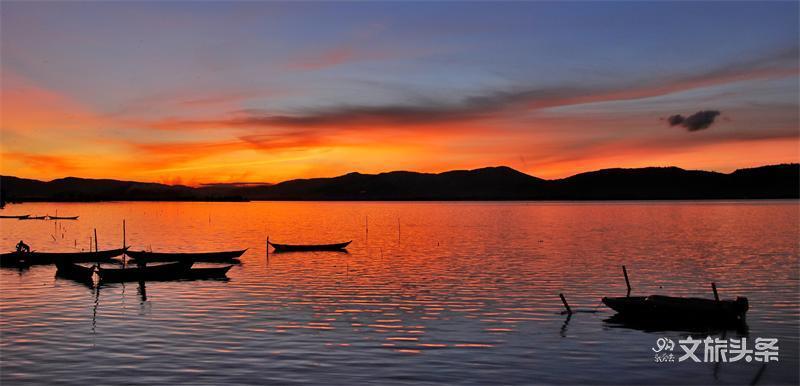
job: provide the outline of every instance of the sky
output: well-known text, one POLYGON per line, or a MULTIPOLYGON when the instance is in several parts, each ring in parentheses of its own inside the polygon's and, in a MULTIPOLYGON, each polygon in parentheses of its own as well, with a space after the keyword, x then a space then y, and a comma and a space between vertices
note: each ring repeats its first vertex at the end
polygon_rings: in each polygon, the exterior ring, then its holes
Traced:
POLYGON ((739 168, 800 161, 800 80, 798 2, 303 2, 1 2, 0 9, 0 174, 47 180, 71 176, 190 184, 221 182, 276 182, 291 179, 404 170, 430 172, 504 165, 543 178, 558 178, 609 167, 671 166, 728 172, 739 168))

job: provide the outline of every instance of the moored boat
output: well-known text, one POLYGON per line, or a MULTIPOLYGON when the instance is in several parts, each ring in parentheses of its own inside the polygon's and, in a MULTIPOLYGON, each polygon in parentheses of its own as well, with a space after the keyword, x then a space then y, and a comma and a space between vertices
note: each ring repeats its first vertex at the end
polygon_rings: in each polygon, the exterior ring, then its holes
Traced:
POLYGON ((29 216, 19 217, 17 218, 20 220, 44 220, 48 217, 46 216, 31 216, 27 215, 29 216))
POLYGON ((185 277, 187 279, 206 279, 225 278, 227 273, 232 267, 232 265, 228 265, 223 267, 216 267, 192 268, 187 271, 185 277))
POLYGON ((90 281, 96 269, 100 281, 105 283, 139 281, 191 280, 208 279, 218 279, 225 278, 232 265, 221 267, 199 268, 192 268, 193 262, 185 261, 140 267, 115 268, 93 267, 88 267, 65 261, 56 262, 59 276, 65 277, 84 282, 90 281))
POLYGON ((247 249, 242 250, 213 252, 174 253, 164 252, 132 251, 127 251, 126 255, 137 261, 155 262, 170 261, 182 261, 186 260, 200 262, 208 262, 221 261, 226 262, 241 256, 247 249))
POLYGON ((63 277, 68 278, 85 283, 91 283, 95 267, 87 267, 64 260, 60 260, 56 262, 57 270, 57 275, 63 277))
POLYGON ((78 216, 47 216, 47 219, 52 220, 76 220, 80 217, 78 216))
POLYGON ((142 267, 114 268, 106 268, 98 267, 97 272, 101 282, 114 282, 137 281, 160 280, 170 280, 179 279, 184 276, 191 267, 193 263, 190 261, 180 261, 182 262, 160 264, 142 267))
POLYGON ((687 322, 709 323, 728 322, 739 322, 744 321, 746 313, 749 308, 748 300, 744 297, 738 297, 734 300, 720 300, 697 298, 687 298, 655 295, 644 297, 639 296, 629 297, 605 297, 601 299, 603 303, 617 312, 622 316, 629 319, 687 322))
POLYGON ((0 254, 0 265, 8 266, 53 264, 58 261, 77 262, 119 263, 112 258, 123 254, 126 249, 114 249, 94 252, 39 252, 35 251, 29 252, 13 252, 0 254))
POLYGON ((27 218, 31 215, 27 214, 25 215, 0 215, 0 218, 9 219, 22 219, 27 218))
POLYGON ((345 249, 353 240, 342 243, 328 244, 283 244, 268 242, 275 250, 276 252, 301 251, 339 251, 345 249))

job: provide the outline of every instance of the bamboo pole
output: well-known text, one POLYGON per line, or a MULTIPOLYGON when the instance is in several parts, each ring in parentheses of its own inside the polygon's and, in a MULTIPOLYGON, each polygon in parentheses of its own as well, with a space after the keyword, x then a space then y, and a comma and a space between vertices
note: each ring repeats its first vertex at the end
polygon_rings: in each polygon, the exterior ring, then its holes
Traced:
POLYGON ((711 283, 711 284, 715 300, 715 301, 719 302, 720 301, 718 293, 717 288, 714 282, 711 283))
MULTIPOLYGON (((123 233, 123 247, 122 245, 123 251, 124 251, 126 247, 126 222, 124 218, 123 221, 123 225, 122 223, 123 233)), ((123 267, 127 266, 126 265, 126 255, 127 254, 123 253, 123 267)))
POLYGON ((623 268, 623 272, 626 283, 627 289, 627 296, 630 296, 631 288, 627 271, 625 265, 623 265, 622 268, 623 268))
POLYGON ((572 313, 571 309, 564 296, 563 293, 560 293, 559 295, 565 308, 566 308, 566 312, 569 314, 573 314, 572 313))
POLYGON ((94 230, 94 236, 95 252, 98 252, 98 244, 96 228, 94 230))

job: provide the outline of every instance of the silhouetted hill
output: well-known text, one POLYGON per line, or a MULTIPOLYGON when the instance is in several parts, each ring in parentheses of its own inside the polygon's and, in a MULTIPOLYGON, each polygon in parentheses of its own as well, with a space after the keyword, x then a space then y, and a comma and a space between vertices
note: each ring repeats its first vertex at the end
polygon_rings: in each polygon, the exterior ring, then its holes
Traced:
POLYGON ((288 181, 271 186, 240 190, 242 195, 253 199, 292 200, 504 200, 529 198, 531 193, 537 191, 545 181, 528 175, 507 167, 493 167, 467 171, 463 170, 435 174, 400 171, 384 173, 375 175, 354 173, 332 178, 301 179, 288 181))
POLYGON ((675 167, 649 167, 637 169, 606 169, 593 172, 583 173, 563 179, 552 181, 550 194, 555 197, 574 200, 593 199, 656 199, 723 197, 729 196, 728 181, 730 176, 721 173, 689 170, 685 170, 675 167))
POLYGON ((545 180, 525 174, 507 167, 493 167, 471 170, 460 170, 436 174, 401 171, 376 174, 351 173, 331 178, 297 179, 275 184, 211 184, 195 188, 186 186, 111 180, 84 179, 70 177, 47 182, 0 175, 0 192, 6 201, 90 201, 113 200, 328 200, 619 200, 690 199, 757 199, 800 198, 800 164, 782 164, 739 170, 729 174, 682 169, 675 167, 653 167, 633 169, 607 169, 580 174, 557 180, 545 180))
POLYGON ((53 180, 48 182, 7 176, 0 176, 0 192, 6 202, 31 201, 188 201, 211 200, 243 200, 240 196, 231 195, 231 188, 196 188, 180 185, 171 185, 102 179, 89 179, 70 177, 53 180))

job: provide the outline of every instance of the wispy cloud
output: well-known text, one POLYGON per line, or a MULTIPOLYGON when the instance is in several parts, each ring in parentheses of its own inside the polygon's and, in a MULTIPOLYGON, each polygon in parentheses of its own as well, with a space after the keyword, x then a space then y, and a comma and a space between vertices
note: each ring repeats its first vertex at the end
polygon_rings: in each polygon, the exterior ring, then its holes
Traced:
POLYGON ((258 110, 233 111, 216 119, 196 120, 174 118, 151 123, 154 128, 174 130, 201 128, 304 128, 340 128, 396 126, 414 130, 427 124, 452 123, 482 120, 501 117, 510 117, 547 108, 575 105, 596 102, 640 99, 744 80, 777 78, 798 75, 798 65, 791 55, 799 52, 794 48, 777 52, 759 59, 731 64, 700 73, 660 79, 634 84, 619 84, 610 86, 536 87, 489 91, 482 94, 465 96, 458 102, 438 102, 425 98, 418 103, 412 101, 404 104, 366 105, 344 104, 327 108, 312 107, 300 110, 293 114, 271 114, 264 109, 258 110))

